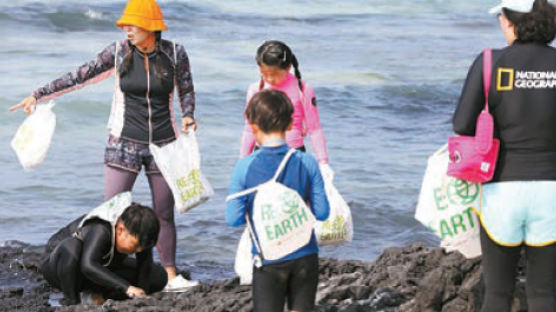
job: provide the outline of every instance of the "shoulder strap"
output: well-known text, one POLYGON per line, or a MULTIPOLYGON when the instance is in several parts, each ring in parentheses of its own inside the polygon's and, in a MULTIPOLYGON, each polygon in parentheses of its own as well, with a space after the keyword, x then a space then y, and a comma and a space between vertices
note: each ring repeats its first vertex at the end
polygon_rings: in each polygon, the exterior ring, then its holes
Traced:
POLYGON ((264 257, 261 248, 257 239, 255 235, 254 230, 251 223, 249 215, 247 213, 246 218, 247 226, 248 230, 251 240, 255 246, 256 249, 259 257, 261 257, 257 260, 255 257, 254 261, 254 266, 259 267, 263 264, 259 261, 263 259, 264 259, 264 257), (258 264, 257 262, 258 260, 259 262, 258 264))
POLYGON ((487 112, 489 111, 488 98, 490 87, 491 82, 492 62, 492 53, 491 49, 488 48, 483 50, 483 83, 485 95, 485 108, 487 112))
POLYGON ((276 181, 281 173, 285 167, 288 161, 293 154, 296 150, 292 148, 288 150, 288 151, 284 157, 275 173, 274 178, 273 176, 272 181, 276 181))
POLYGON ((484 155, 490 151, 493 143, 494 124, 493 119, 489 111, 489 105, 488 98, 491 81, 492 63, 492 56, 491 49, 485 49, 483 53, 483 84, 485 95, 485 107, 479 115, 477 119, 475 135, 476 147, 477 151, 481 154, 484 155))
POLYGON ((232 194, 226 197, 226 201, 227 201, 244 196, 254 192, 258 189, 258 186, 256 186, 251 188, 243 190, 243 191, 232 194))
MULTIPOLYGON (((282 160, 272 179, 268 181, 276 181, 280 174, 283 170, 286 164, 291 156, 296 150, 292 148, 286 154, 282 160)), ((258 189, 259 185, 253 187, 243 190, 243 191, 232 194, 226 197, 226 201, 244 196, 254 192, 258 189)))

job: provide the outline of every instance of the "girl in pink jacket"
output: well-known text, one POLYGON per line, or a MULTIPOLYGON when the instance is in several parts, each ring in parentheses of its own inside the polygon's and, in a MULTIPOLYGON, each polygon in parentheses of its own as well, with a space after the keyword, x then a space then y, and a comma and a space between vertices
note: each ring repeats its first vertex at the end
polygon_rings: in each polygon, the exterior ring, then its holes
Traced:
MULTIPOLYGON (((292 128, 286 132, 286 141, 288 146, 305 151, 304 140, 305 134, 309 135, 315 153, 324 175, 332 174, 328 164, 328 158, 324 134, 320 122, 315 95, 312 87, 301 80, 301 75, 298 68, 298 62, 295 56, 287 45, 280 41, 271 40, 264 43, 257 50, 256 60, 261 74, 261 80, 249 86, 246 103, 259 91, 265 89, 274 89, 284 92, 290 99, 294 107, 294 112, 292 116, 293 122, 292 128), (295 75, 289 73, 293 65, 295 75)), ((250 127, 246 120, 241 140, 240 157, 248 156, 255 147, 255 140, 250 127)))

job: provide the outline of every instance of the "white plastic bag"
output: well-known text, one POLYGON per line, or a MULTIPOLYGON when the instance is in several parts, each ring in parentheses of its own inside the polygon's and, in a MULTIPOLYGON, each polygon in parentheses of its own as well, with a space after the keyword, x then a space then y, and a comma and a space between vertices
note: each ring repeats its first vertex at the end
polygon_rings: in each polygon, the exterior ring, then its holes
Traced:
POLYGON ((252 244, 247 227, 243 233, 239 241, 239 242, 235 258, 234 269, 236 273, 240 278, 240 285, 249 285, 252 283, 253 265, 252 244))
POLYGON ((478 257, 481 253, 479 231, 480 223, 472 208, 479 209, 481 202, 481 185, 450 177, 446 175, 449 159, 447 145, 446 144, 429 157, 415 214, 415 218, 430 229, 441 238, 441 244, 447 251, 458 250, 467 258, 478 257))
POLYGON ((353 240, 353 223, 350 208, 332 183, 332 175, 331 178, 325 179, 325 189, 330 207, 330 216, 324 221, 318 221, 315 225, 315 233, 319 245, 323 246, 328 245, 339 245, 353 240))
POLYGON ((52 109, 55 102, 51 101, 46 104, 37 105, 34 113, 27 117, 18 129, 11 142, 11 147, 15 152, 21 164, 26 171, 30 171, 44 161, 52 139, 56 124, 56 117, 52 109))
POLYGON ((181 135, 172 143, 159 147, 153 144, 148 145, 150 150, 158 167, 172 191, 177 209, 179 213, 184 213, 209 199, 214 193, 213 189, 208 181, 201 172, 200 167, 200 154, 194 130, 187 134, 181 135))

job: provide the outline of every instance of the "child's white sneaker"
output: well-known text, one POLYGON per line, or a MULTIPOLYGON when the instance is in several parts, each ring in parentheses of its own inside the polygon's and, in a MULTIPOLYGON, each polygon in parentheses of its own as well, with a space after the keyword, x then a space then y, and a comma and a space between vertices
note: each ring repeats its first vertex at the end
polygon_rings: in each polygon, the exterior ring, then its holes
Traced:
POLYGON ((198 281, 192 280, 191 281, 186 279, 181 275, 177 275, 176 277, 169 281, 163 290, 163 292, 182 292, 186 291, 186 290, 191 287, 196 286, 200 283, 198 281))

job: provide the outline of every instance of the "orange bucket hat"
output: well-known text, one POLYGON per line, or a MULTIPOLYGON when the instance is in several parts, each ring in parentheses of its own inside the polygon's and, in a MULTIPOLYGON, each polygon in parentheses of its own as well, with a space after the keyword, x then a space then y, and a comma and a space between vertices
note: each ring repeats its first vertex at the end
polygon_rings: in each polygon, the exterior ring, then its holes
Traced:
POLYGON ((149 31, 162 31, 167 30, 167 26, 165 25, 159 5, 153 0, 129 0, 120 19, 115 23, 119 27, 126 25, 131 25, 139 27, 149 31))

